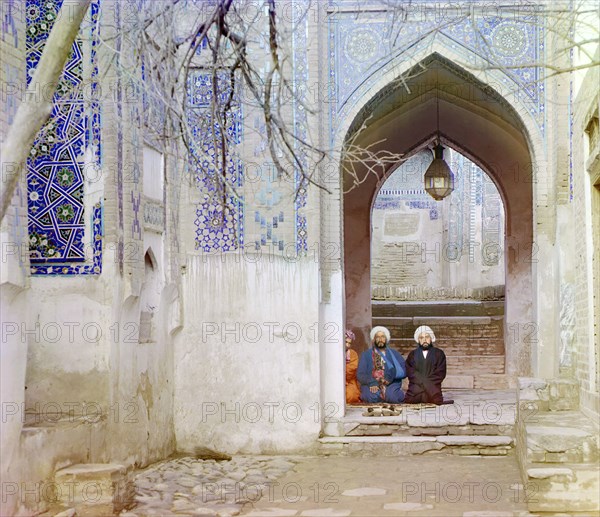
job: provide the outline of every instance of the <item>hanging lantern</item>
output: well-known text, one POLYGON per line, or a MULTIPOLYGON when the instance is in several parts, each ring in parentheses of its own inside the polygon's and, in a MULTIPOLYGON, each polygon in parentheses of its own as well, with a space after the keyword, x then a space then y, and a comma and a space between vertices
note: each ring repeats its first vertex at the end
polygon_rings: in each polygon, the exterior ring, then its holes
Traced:
POLYGON ((444 147, 438 143, 434 149, 434 159, 428 168, 424 176, 425 190, 437 201, 443 200, 447 196, 454 190, 454 175, 443 157, 443 153, 444 147))

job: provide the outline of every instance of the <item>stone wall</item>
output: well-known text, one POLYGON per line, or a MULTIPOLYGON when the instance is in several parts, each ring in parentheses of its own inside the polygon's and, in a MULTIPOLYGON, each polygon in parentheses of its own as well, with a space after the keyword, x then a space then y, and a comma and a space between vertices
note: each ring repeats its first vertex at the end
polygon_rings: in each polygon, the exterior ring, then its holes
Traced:
POLYGON ((580 398, 582 407, 597 418, 600 412, 600 384, 598 380, 600 347, 599 328, 600 311, 598 301, 600 241, 598 221, 600 217, 600 142, 597 131, 591 128, 597 127, 598 113, 600 104, 597 85, 600 79, 598 67, 594 67, 585 74, 576 98, 573 126, 572 203, 570 216, 574 226, 580 229, 574 243, 575 251, 573 262, 574 272, 573 301, 573 312, 574 326, 570 350, 569 364, 575 378, 579 380, 581 389, 580 398))
POLYGON ((443 201, 435 201, 424 191, 422 179, 432 158, 431 153, 424 151, 406 161, 385 180, 375 200, 371 218, 372 231, 371 236, 372 257, 371 282, 374 299, 418 301, 455 298, 475 298, 496 293, 492 286, 501 286, 504 282, 504 253, 502 249, 504 233, 504 211, 498 190, 485 173, 466 158, 452 150, 447 150, 446 158, 455 176, 455 190, 443 201))
MULTIPOLYGON (((321 204, 339 205, 339 191, 329 196, 301 181, 299 168, 279 152, 285 171, 278 170, 268 144, 263 112, 256 107, 246 91, 240 109, 244 118, 235 130, 237 143, 229 148, 230 157, 241 164, 242 176, 235 186, 244 201, 238 217, 224 233, 213 221, 213 214, 220 210, 219 201, 212 203, 203 168, 192 173, 195 181, 182 190, 181 240, 186 259, 182 291, 184 325, 175 342, 175 425, 178 450, 192 451, 199 446, 209 446, 232 452, 264 453, 297 450, 311 446, 319 433, 324 404, 321 383, 331 385, 336 413, 343 410, 343 371, 339 229, 340 217, 334 213, 322 223, 321 204)), ((293 83, 295 97, 285 94, 280 114, 298 138, 327 148, 320 124, 323 119, 321 78, 327 74, 323 65, 322 28, 316 25, 324 5, 315 3, 306 17, 299 17, 307 5, 301 2, 284 2, 278 6, 282 51, 289 56, 283 66, 293 83)), ((247 53, 260 64, 269 59, 262 31, 266 23, 265 17, 254 24, 247 53)), ((305 167, 310 165, 309 152, 290 136, 290 142, 305 167)), ((339 171, 329 171, 328 181, 336 185, 339 171)), ((198 110, 206 109, 198 102, 198 110)))

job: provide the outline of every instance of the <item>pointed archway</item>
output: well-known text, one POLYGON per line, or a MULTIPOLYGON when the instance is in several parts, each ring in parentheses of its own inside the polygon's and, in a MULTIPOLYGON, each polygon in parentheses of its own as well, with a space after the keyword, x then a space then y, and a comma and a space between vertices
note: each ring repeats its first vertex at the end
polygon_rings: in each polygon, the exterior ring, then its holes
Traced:
MULTIPOLYGON (((504 249, 506 269, 506 311, 505 316, 506 360, 505 369, 509 384, 514 385, 517 376, 531 375, 531 335, 527 335, 528 327, 534 320, 534 309, 532 300, 533 186, 532 178, 533 162, 528 133, 518 112, 496 91, 439 54, 432 54, 407 74, 407 82, 391 82, 371 98, 355 116, 345 139, 354 138, 354 143, 363 146, 371 145, 407 157, 428 146, 437 134, 436 113, 439 105, 440 135, 444 144, 453 148, 485 170, 497 186, 506 210, 504 249), (363 128, 358 136, 354 136, 358 128, 363 128)), ((370 232, 372 202, 380 186, 395 167, 390 167, 377 175, 354 164, 361 185, 352 189, 352 177, 343 177, 343 230, 345 309, 345 323, 367 335, 372 323, 370 271, 371 265, 370 232)))

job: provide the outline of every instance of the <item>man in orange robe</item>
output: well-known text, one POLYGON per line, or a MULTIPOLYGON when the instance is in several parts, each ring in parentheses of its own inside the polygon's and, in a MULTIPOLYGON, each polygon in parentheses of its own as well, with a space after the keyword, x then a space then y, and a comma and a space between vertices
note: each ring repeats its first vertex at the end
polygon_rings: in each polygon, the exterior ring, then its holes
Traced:
POLYGON ((352 349, 351 346, 355 338, 355 334, 351 330, 346 330, 345 335, 346 368, 346 402, 350 404, 360 402, 360 387, 356 377, 356 373, 358 368, 359 358, 357 352, 352 349))

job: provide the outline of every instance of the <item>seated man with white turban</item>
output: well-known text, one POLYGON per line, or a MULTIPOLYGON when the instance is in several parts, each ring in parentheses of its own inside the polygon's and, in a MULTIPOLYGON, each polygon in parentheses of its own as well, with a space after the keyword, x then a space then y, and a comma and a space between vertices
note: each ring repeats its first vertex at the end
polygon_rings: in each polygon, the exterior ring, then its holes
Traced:
POLYGON ((357 374, 357 378, 361 386, 361 401, 368 403, 377 403, 381 402, 400 403, 404 400, 404 393, 401 388, 401 380, 406 377, 406 368, 405 361, 401 354, 387 346, 391 339, 389 330, 381 326, 376 326, 371 331, 370 336, 373 346, 361 354, 357 374))
POLYGON ((406 361, 407 373, 409 380, 409 384, 405 399, 405 403, 433 403, 438 405, 452 403, 451 399, 444 402, 441 385, 446 376, 446 356, 442 350, 433 346, 436 339, 432 329, 427 326, 419 326, 415 332, 414 338, 419 346, 410 352, 406 361))

